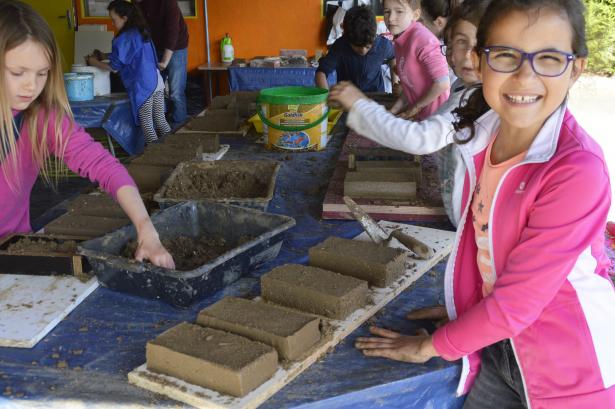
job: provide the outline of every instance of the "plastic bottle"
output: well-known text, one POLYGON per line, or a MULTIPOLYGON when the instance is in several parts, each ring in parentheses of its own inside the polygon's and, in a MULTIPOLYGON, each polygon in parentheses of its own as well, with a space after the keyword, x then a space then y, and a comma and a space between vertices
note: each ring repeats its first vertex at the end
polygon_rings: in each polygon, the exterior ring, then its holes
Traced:
POLYGON ((231 38, 228 33, 227 33, 221 42, 221 59, 223 63, 227 64, 231 64, 234 59, 234 49, 231 38))

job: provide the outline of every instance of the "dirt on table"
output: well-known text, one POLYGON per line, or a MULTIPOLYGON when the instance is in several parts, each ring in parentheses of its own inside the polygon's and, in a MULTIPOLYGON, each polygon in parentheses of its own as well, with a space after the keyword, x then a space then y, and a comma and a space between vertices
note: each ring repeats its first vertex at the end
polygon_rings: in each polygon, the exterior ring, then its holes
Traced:
POLYGON ((52 253, 75 254, 77 250, 78 241, 72 240, 55 240, 51 238, 46 238, 36 239, 28 237, 24 237, 18 241, 9 245, 6 250, 10 254, 21 254, 38 253, 45 254, 52 253))
POLYGON ((268 183, 260 176, 252 170, 244 169, 229 169, 213 168, 207 169, 191 168, 187 168, 185 172, 179 175, 177 179, 168 188, 166 194, 167 198, 177 199, 230 198, 250 198, 267 197, 268 183))
MULTIPOLYGON (((163 245, 173 257, 176 265, 176 270, 183 271, 188 271, 193 270, 213 260, 219 256, 253 239, 251 236, 242 236, 237 243, 230 242, 222 238, 212 238, 204 237, 194 238, 187 236, 180 236, 175 238, 161 240, 163 245)), ((122 256, 128 258, 133 258, 137 247, 137 241, 130 241, 123 251, 122 256)))

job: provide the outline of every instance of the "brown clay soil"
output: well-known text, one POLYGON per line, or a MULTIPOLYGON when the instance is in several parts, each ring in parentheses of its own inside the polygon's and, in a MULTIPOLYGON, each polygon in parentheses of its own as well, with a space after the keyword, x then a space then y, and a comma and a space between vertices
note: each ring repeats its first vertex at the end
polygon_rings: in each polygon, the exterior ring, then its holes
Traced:
POLYGON ((220 169, 216 168, 206 169, 196 169, 189 169, 184 173, 180 174, 173 184, 168 187, 166 194, 166 198, 179 199, 191 198, 189 199, 210 198, 222 199, 225 198, 255 198, 267 196, 268 184, 259 177, 253 170, 235 169, 220 169))
MULTIPOLYGON (((174 259, 176 266, 176 270, 183 271, 190 271, 202 266, 238 246, 253 239, 253 237, 247 236, 242 236, 238 243, 231 243, 222 238, 214 238, 200 237, 196 239, 188 236, 181 236, 174 238, 161 240, 163 246, 167 249, 174 259)), ((122 256, 128 258, 133 258, 137 247, 137 241, 130 241, 123 251, 122 256)))
POLYGON ((52 253, 75 254, 77 250, 78 243, 73 240, 67 240, 57 241, 49 238, 41 239, 34 239, 26 237, 21 239, 18 241, 9 245, 6 250, 10 254, 42 253, 43 254, 52 253))

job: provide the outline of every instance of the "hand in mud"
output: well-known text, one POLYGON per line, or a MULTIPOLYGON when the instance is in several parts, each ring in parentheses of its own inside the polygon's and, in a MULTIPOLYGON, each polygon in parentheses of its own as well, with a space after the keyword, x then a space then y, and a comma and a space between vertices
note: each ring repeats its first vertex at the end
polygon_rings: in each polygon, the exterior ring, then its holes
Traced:
POLYGON ((157 235, 149 235, 143 239, 139 238, 138 243, 139 243, 135 254, 135 259, 138 261, 142 261, 146 259, 154 265, 171 269, 175 269, 175 264, 171 254, 164 248, 157 235))
POLYGON ((406 315, 406 318, 410 320, 431 320, 436 321, 435 323, 436 329, 446 324, 449 320, 447 312, 445 306, 439 305, 430 307, 422 308, 412 311, 406 315))
POLYGON ((426 330, 422 329, 414 336, 405 335, 392 331, 373 326, 369 331, 377 337, 359 337, 355 342, 355 347, 361 350, 365 356, 376 357, 382 357, 394 360, 413 363, 423 363, 438 355, 433 346, 431 337, 426 330))
POLYGON ((346 111, 349 111, 354 103, 358 100, 362 98, 367 98, 359 89, 350 82, 346 81, 342 81, 331 88, 329 92, 328 103, 332 106, 339 106, 346 111))

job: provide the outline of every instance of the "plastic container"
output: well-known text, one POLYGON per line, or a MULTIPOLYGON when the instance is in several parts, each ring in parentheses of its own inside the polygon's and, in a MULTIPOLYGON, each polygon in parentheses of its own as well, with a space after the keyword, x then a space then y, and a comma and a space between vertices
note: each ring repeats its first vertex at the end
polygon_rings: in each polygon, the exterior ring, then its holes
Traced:
POLYGON ((221 41, 221 61, 226 64, 231 64, 234 59, 234 49, 231 38, 227 32, 225 36, 221 41))
POLYGON ((110 78, 110 71, 104 70, 98 68, 93 66, 89 66, 82 64, 73 64, 71 70, 72 72, 81 73, 90 73, 94 74, 94 95, 96 96, 107 95, 111 93, 110 78))
POLYGON ((82 243, 79 247, 79 253, 85 255, 101 283, 111 289, 149 298, 158 298, 178 307, 186 307, 193 303, 219 291, 259 265, 277 257, 282 244, 282 233, 295 225, 295 220, 287 216, 270 214, 251 209, 209 202, 188 202, 160 211, 152 216, 153 223, 162 239, 186 235, 196 238, 203 237, 220 237, 231 243, 240 241, 242 237, 248 236, 253 238, 202 266, 190 271, 180 271, 157 267, 148 263, 140 263, 120 256, 127 243, 136 239, 136 232, 132 224, 102 237, 82 243))
POLYGON ((279 162, 273 161, 241 161, 223 160, 204 162, 193 161, 180 163, 173 171, 153 198, 159 205, 163 209, 173 205, 191 200, 196 201, 210 201, 266 210, 273 196, 275 188, 275 181, 280 168, 279 162), (254 175, 254 181, 263 184, 264 188, 259 194, 252 197, 205 197, 201 199, 189 198, 170 198, 167 193, 170 187, 174 185, 187 175, 191 175, 190 179, 195 177, 215 181, 214 177, 224 174, 229 174, 235 171, 243 171, 254 175))
POLYGON ((94 74, 90 73, 71 73, 64 73, 64 81, 67 94, 69 101, 88 101, 94 99, 94 74))
POLYGON ((293 86, 264 89, 259 94, 257 112, 263 124, 263 130, 267 148, 293 151, 312 150, 320 150, 326 147, 328 140, 327 124, 328 110, 326 103, 328 90, 316 87, 303 87, 293 86))

